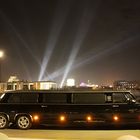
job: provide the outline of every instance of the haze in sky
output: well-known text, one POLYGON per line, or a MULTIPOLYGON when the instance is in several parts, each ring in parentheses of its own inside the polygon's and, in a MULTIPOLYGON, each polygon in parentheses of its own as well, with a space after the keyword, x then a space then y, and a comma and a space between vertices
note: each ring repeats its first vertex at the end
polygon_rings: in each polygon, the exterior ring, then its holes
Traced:
POLYGON ((0 49, 5 51, 5 56, 1 61, 2 80, 7 81, 10 75, 17 75, 22 80, 29 80, 33 81, 42 80, 53 80, 63 85, 67 78, 73 78, 78 82, 87 82, 89 79, 91 83, 100 84, 106 84, 111 83, 115 80, 140 80, 140 62, 139 64, 140 56, 140 0, 5 0, 0 2, 0 49))

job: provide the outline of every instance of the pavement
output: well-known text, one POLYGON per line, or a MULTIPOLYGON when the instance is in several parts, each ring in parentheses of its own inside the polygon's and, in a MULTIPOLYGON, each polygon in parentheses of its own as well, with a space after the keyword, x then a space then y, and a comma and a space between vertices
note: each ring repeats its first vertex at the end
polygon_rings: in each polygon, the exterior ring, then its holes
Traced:
POLYGON ((119 140, 140 140, 140 139, 134 136, 130 135, 126 135, 122 136, 116 139, 119 140))
MULTIPOLYGON (((6 140, 50 140, 50 139, 27 139, 27 138, 25 139, 24 138, 10 138, 6 140)), ((51 139, 52 140, 52 139, 51 139)))
POLYGON ((53 140, 51 139, 38 139, 24 138, 11 138, 6 135, 2 133, 0 133, 0 140, 53 140))
POLYGON ((25 130, 10 129, 0 130, 0 140, 140 140, 140 132, 139 128, 138 130, 29 130, 23 131, 25 130))
MULTIPOLYGON (((126 135, 122 136, 116 139, 117 140, 140 140, 140 139, 134 136, 129 135, 126 135)), ((54 140, 52 139, 34 139, 20 138, 7 138, 6 136, 6 139, 2 139, 0 136, 0 139, 5 140, 54 140)))
MULTIPOLYGON (((0 140, 43 140, 43 139, 31 139, 25 138, 27 139, 23 138, 10 138, 6 135, 2 133, 0 133, 0 140)), ((47 140, 45 138, 44 140, 47 140)))
MULTIPOLYGON (((0 139, 3 140, 54 140, 52 139, 33 139, 29 138, 31 139, 25 138, 9 138, 7 135, 0 133, 0 139)), ((140 139, 134 136, 130 135, 126 135, 122 136, 116 139, 117 140, 140 140, 140 139)))
MULTIPOLYGON (((52 139, 38 139, 24 138, 10 138, 6 135, 2 133, 0 133, 0 139, 3 140, 54 140, 52 139)), ((140 139, 134 136, 130 135, 126 135, 122 136, 116 139, 117 140, 140 140, 140 139)))

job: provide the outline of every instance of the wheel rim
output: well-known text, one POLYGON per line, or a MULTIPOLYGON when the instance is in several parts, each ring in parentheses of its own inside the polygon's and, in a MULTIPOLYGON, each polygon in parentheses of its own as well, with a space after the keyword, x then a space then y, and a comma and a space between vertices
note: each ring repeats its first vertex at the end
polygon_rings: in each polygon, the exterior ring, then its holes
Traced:
POLYGON ((28 117, 24 116, 20 117, 19 116, 18 122, 18 126, 23 129, 25 129, 29 127, 30 123, 30 121, 28 117))
POLYGON ((5 127, 7 123, 7 120, 4 116, 0 116, 0 128, 4 128, 5 127))

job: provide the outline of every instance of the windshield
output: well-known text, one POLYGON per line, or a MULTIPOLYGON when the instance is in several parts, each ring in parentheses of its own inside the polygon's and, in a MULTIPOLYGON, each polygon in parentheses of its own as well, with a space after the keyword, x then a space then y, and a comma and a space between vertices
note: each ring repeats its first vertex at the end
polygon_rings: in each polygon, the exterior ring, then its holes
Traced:
POLYGON ((136 103, 136 99, 134 95, 129 93, 126 93, 125 95, 127 99, 127 101, 131 102, 136 103))
POLYGON ((132 100, 134 99, 135 101, 135 98, 132 94, 128 93, 126 93, 126 97, 132 100))

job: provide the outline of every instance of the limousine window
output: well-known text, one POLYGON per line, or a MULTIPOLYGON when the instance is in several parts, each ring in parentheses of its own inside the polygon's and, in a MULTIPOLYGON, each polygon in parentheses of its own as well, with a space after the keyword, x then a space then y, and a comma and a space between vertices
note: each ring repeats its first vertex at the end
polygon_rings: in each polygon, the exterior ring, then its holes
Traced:
POLYGON ((108 93, 106 94, 105 95, 105 99, 106 103, 112 103, 113 98, 112 100, 112 94, 108 93))
POLYGON ((43 101, 42 99, 43 103, 67 103, 67 94, 55 93, 57 94, 53 93, 45 94, 47 93, 43 94, 42 93, 42 97, 43 101))
POLYGON ((124 93, 113 93, 113 103, 125 103, 126 102, 126 98, 124 93))
POLYGON ((21 103, 37 103, 38 101, 38 94, 36 94, 24 93, 26 94, 22 94, 21 99, 21 103))
POLYGON ((89 93, 91 94, 87 93, 84 93, 80 94, 73 94, 73 103, 79 104, 77 103, 88 104, 101 104, 105 103, 105 95, 104 94, 96 93, 89 93))
POLYGON ((23 93, 18 93, 14 94, 9 94, 7 101, 9 103, 37 103, 38 101, 38 94, 23 93))

